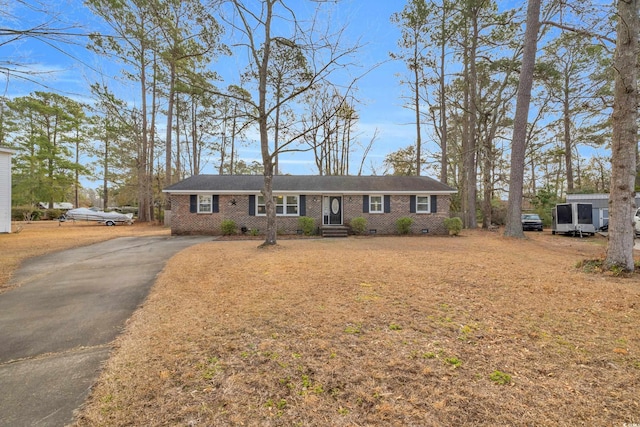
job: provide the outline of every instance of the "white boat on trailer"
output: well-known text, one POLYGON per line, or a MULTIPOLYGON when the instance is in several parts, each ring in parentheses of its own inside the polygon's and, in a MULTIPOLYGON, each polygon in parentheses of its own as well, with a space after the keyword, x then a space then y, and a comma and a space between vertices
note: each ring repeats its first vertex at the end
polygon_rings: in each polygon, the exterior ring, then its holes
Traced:
POLYGON ((127 224, 131 225, 133 222, 133 213, 129 213, 125 214, 113 211, 114 212, 106 212, 92 208, 76 208, 68 211, 59 219, 62 221, 72 220, 93 221, 109 226, 114 226, 117 224, 127 224))

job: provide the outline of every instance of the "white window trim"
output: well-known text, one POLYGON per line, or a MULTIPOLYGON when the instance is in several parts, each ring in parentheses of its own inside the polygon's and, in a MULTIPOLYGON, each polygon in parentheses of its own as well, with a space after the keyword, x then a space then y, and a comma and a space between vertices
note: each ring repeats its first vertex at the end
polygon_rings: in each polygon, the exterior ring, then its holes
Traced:
POLYGON ((213 212, 213 195, 209 194, 198 194, 197 207, 197 213, 208 214, 214 213, 213 212), (200 199, 204 197, 208 197, 209 199, 209 209, 208 211, 204 210, 201 210, 201 206, 202 204, 200 199))
POLYGON ((418 194, 420 195, 416 195, 416 213, 423 214, 427 213, 431 213, 431 195, 430 195, 418 194), (418 202, 418 198, 426 198, 427 200, 427 208, 426 210, 422 209, 419 208, 420 203, 418 202))
MULTIPOLYGON (((283 198, 283 213, 276 213, 276 216, 283 217, 281 216, 295 217, 300 216, 300 195, 291 194, 287 195, 275 194, 273 196, 274 198, 279 197, 283 198), (296 197, 296 204, 287 205, 287 197, 296 197), (287 213, 287 207, 296 205, 296 213, 287 213)), ((256 198, 256 216, 266 216, 266 207, 265 203, 260 203, 260 199, 264 199, 264 196, 258 195, 256 198), (260 213, 260 207, 265 206, 265 213, 260 213)))
POLYGON ((383 214, 384 212, 384 196, 382 195, 369 195, 369 213, 376 214, 383 214), (375 197, 380 199, 380 208, 376 210, 373 209, 373 205, 372 200, 375 197))

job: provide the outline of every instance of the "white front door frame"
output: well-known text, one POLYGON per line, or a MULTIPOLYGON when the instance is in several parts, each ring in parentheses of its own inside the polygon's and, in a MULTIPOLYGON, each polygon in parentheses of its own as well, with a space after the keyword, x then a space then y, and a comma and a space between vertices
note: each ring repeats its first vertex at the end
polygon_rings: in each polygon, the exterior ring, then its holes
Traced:
POLYGON ((325 195, 322 199, 323 225, 332 226, 336 226, 343 225, 343 195, 325 195))

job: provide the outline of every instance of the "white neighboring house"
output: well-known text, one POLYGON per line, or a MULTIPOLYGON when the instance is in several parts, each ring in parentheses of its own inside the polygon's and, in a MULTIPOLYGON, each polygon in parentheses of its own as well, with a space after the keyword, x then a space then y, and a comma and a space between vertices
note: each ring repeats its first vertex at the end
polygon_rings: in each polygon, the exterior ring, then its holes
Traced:
POLYGON ((0 147, 0 233, 11 233, 11 155, 15 152, 7 148, 0 147))
MULTIPOLYGON (((61 203, 54 202, 53 205, 53 209, 55 209, 68 210, 73 209, 73 204, 68 202, 59 202, 61 203)), ((45 202, 38 202, 38 207, 42 209, 48 209, 49 207, 49 203, 45 202)))

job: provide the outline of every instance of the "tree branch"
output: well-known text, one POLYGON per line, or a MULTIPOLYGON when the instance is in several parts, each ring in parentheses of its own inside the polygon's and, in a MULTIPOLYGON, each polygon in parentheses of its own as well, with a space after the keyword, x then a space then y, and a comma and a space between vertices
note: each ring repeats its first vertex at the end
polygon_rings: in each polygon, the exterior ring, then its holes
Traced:
POLYGON ((615 44, 616 42, 615 40, 603 35, 592 32, 588 30, 583 29, 570 26, 556 22, 546 20, 548 21, 541 21, 539 24, 544 25, 552 26, 561 29, 565 31, 573 32, 577 34, 583 35, 607 42, 611 44, 615 44))

